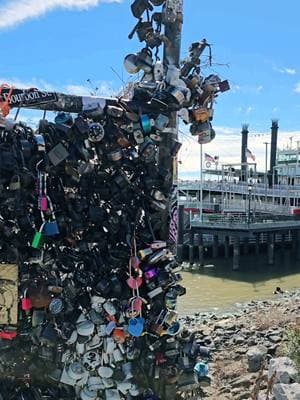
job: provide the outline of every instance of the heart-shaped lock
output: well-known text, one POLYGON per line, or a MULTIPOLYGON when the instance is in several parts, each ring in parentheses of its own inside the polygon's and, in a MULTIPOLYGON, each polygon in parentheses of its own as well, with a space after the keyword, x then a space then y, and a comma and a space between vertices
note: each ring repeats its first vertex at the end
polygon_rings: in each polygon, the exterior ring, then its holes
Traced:
POLYGON ((142 335, 144 328, 145 319, 141 317, 129 320, 128 331, 132 336, 136 337, 140 337, 142 335))
POLYGON ((131 277, 128 278, 126 282, 127 282, 127 284, 131 289, 136 290, 142 285, 143 281, 142 277, 135 278, 131 276, 131 277))

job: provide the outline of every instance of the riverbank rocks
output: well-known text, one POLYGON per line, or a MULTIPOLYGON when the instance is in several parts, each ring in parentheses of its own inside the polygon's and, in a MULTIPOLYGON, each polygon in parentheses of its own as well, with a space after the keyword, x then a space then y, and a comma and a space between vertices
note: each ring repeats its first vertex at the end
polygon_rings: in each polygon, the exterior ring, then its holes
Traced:
POLYGON ((277 400, 300 400, 300 383, 286 384, 279 383, 274 385, 273 390, 274 399, 277 400))
POLYGON ((255 372, 259 371, 264 360, 267 354, 267 349, 265 346, 261 345, 251 347, 246 354, 248 362, 248 368, 249 372, 255 372))
MULTIPOLYGON (((229 313, 204 313, 198 312, 194 315, 190 315, 188 324, 199 344, 203 345, 208 338, 210 339, 211 358, 209 362, 212 384, 210 388, 203 388, 204 395, 196 399, 227 400, 253 400, 254 390, 259 390, 255 400, 299 400, 298 386, 294 384, 296 377, 293 363, 286 357, 287 353, 286 343, 287 339, 286 331, 289 326, 299 326, 300 289, 289 294, 290 301, 285 297, 280 300, 254 301, 243 306, 239 305, 238 309, 229 313), (280 372, 274 383, 271 378, 275 365, 280 372), (267 396, 267 389, 273 386, 277 388, 267 396)), ((182 317, 182 323, 188 320, 182 317)))
POLYGON ((298 372, 294 363, 290 358, 286 357, 278 357, 280 358, 271 359, 269 363, 269 367, 268 374, 269 379, 275 374, 276 374, 275 381, 280 383, 287 384, 293 383, 295 382, 297 378, 298 372))

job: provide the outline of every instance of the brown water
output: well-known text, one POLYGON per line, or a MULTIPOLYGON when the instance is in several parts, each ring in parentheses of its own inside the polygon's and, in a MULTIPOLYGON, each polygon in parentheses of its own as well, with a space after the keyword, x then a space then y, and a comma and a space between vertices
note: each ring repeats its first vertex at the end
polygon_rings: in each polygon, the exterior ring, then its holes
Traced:
POLYGON ((262 254, 258 257, 252 255, 241 257, 241 266, 239 271, 232 271, 232 260, 224 260, 220 259, 206 260, 205 264, 208 265, 214 264, 215 268, 209 268, 201 267, 198 271, 188 272, 183 272, 183 285, 187 290, 187 294, 179 298, 178 307, 179 314, 191 314, 196 312, 211 311, 228 311, 239 304, 254 300, 261 300, 270 298, 274 298, 273 291, 278 286, 287 291, 300 287, 300 261, 296 261, 295 255, 291 252, 282 253, 278 250, 275 254, 275 264, 272 266, 268 266, 266 260, 266 254, 262 254))

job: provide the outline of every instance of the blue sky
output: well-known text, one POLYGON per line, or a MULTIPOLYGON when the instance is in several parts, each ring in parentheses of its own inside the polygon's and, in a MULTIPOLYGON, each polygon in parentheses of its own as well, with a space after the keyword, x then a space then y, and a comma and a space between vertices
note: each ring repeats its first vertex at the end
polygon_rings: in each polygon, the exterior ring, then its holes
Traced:
MULTIPOLYGON (((293 136, 295 141, 299 138, 300 86, 299 23, 300 3, 296 0, 281 2, 260 1, 240 2, 236 0, 216 1, 184 0, 184 21, 182 47, 183 58, 191 42, 206 38, 213 46, 213 68, 203 70, 207 74, 215 72, 230 80, 232 90, 219 97, 216 107, 214 122, 217 133, 216 139, 207 147, 207 151, 223 156, 224 161, 235 160, 240 146, 240 125, 246 122, 250 124, 249 148, 257 155, 258 162, 263 164, 264 141, 269 140, 270 118, 279 118, 282 141, 286 141, 288 136, 293 136)), ((99 87, 99 94, 111 95, 122 87, 122 82, 110 68, 115 69, 125 82, 129 79, 123 68, 123 58, 128 53, 137 51, 142 46, 136 39, 129 41, 127 37, 136 21, 130 13, 130 0, 109 1, 91 0, 0 0, 0 44, 1 64, 0 81, 78 93, 87 93, 91 90, 86 81, 90 78, 94 86, 99 87)), ((199 168, 191 166, 193 154, 197 162, 198 155, 193 153, 191 140, 183 136, 182 161, 185 157, 189 160, 182 172, 199 168)))

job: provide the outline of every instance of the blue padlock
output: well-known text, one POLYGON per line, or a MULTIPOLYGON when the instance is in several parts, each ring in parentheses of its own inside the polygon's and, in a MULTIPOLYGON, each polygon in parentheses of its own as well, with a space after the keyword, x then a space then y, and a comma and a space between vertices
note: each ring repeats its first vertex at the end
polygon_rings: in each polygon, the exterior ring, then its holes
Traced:
POLYGON ((46 222, 44 226, 44 230, 43 231, 46 236, 54 236, 59 234, 60 233, 58 225, 56 220, 53 221, 47 222, 46 222))
POLYGON ((140 118, 140 122, 143 130, 146 134, 147 133, 151 132, 152 126, 151 120, 148 115, 142 115, 140 118))
POLYGON ((136 337, 140 337, 142 335, 144 328, 145 319, 141 317, 129 320, 128 331, 132 336, 136 337))

